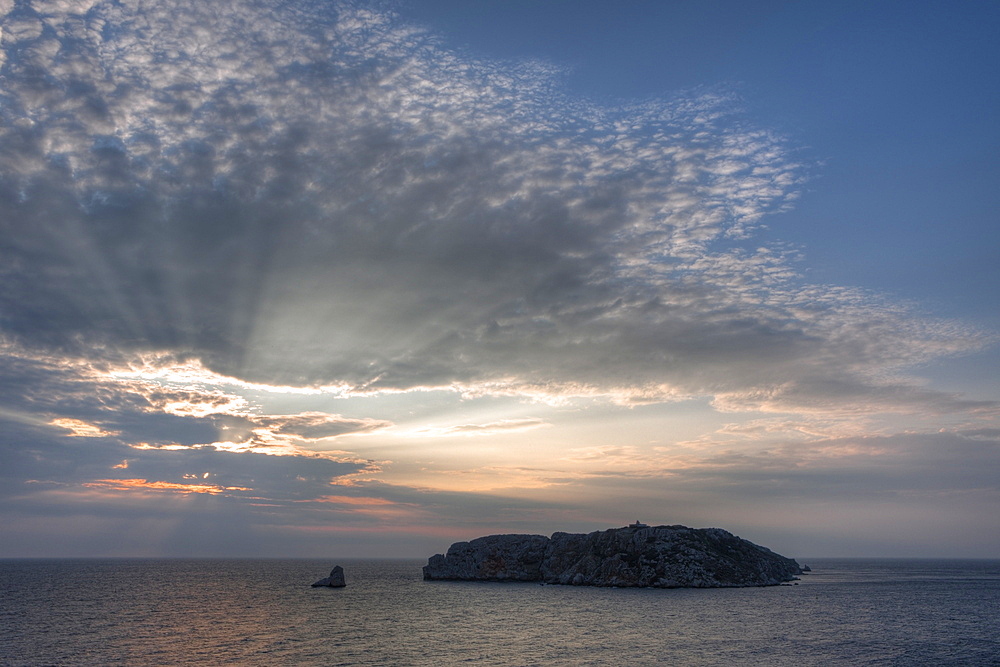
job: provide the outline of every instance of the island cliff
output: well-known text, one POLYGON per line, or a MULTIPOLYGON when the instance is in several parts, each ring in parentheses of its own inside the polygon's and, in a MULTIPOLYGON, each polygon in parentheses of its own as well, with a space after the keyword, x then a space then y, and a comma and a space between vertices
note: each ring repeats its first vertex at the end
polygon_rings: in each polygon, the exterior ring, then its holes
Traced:
POLYGON ((423 570, 423 578, 429 580, 516 581, 595 586, 676 588, 681 587, 735 587, 776 585, 795 579, 802 571, 797 562, 718 528, 694 529, 679 525, 650 527, 638 523, 630 526, 583 534, 555 533, 550 538, 540 535, 494 535, 453 544, 446 553, 432 556, 423 570))

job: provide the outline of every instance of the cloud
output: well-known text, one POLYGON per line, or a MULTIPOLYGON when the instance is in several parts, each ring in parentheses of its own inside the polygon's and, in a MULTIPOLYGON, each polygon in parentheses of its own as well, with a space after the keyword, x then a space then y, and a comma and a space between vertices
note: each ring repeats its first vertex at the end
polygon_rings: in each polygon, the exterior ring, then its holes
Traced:
POLYGON ((848 497, 929 499, 947 495, 977 494, 987 496, 1000 495, 1000 487, 990 472, 1000 461, 1000 441, 994 432, 983 435, 978 431, 944 430, 933 432, 813 438, 809 439, 773 437, 753 445, 723 439, 712 444, 699 442, 694 450, 678 447, 643 452, 633 448, 609 447, 606 451, 588 450, 585 457, 601 466, 578 477, 593 485, 595 478, 617 479, 640 485, 662 483, 666 479, 675 490, 723 489, 728 502, 755 502, 772 497, 790 502, 823 503, 848 497))
POLYGON ((413 434, 420 437, 473 436, 484 436, 497 435, 505 433, 526 431, 551 426, 543 420, 535 418, 525 418, 523 419, 511 419, 479 424, 463 424, 451 426, 418 429, 413 434))
POLYGON ((780 138, 739 121, 732 98, 714 90, 660 103, 606 109, 559 94, 554 68, 463 59, 438 47, 431 36, 361 4, 188 2, 131 2, 80 5, 22 2, 2 20, 6 33, 0 163, 0 212, 6 221, 2 302, 7 334, 23 343, 76 352, 182 350, 218 373, 255 382, 298 385, 342 383, 357 392, 455 385, 471 390, 603 394, 624 401, 670 400, 679 395, 745 394, 794 382, 814 384, 836 368, 842 387, 862 397, 872 386, 868 374, 982 346, 978 333, 886 308, 851 291, 797 284, 789 252, 747 243, 762 217, 793 200, 804 172, 780 138))
POLYGON ((292 415, 273 415, 252 417, 248 420, 257 427, 276 435, 297 437, 306 440, 319 440, 347 434, 368 433, 389 426, 388 422, 369 419, 347 419, 340 416, 317 412, 309 412, 292 415))
MULTIPOLYGON (((133 364, 107 360, 37 353, 17 344, 0 344, 0 366, 3 370, 4 392, 9 415, 35 415, 30 420, 69 430, 75 435, 119 437, 126 442, 189 446, 213 445, 223 435, 238 442, 254 440, 259 444, 284 444, 293 441, 313 441, 351 434, 368 433, 389 426, 389 422, 382 420, 350 418, 323 412, 276 415, 262 414, 242 396, 231 391, 226 378, 201 371, 193 373, 191 365, 175 365, 167 362, 145 376, 132 372, 133 364)), ((144 368, 151 369, 147 358, 144 368)))
POLYGON ((239 497, 299 498, 329 494, 332 481, 377 471, 376 463, 343 451, 311 451, 307 444, 348 434, 367 433, 386 426, 387 422, 316 412, 274 416, 252 409, 245 400, 209 385, 192 383, 190 376, 181 375, 184 389, 171 387, 169 374, 159 376, 157 383, 139 379, 121 380, 128 368, 85 358, 35 354, 11 344, 0 346, 4 404, 0 417, 3 428, 0 453, 4 495, 33 494, 53 489, 87 488, 117 491, 144 489, 165 492, 197 488, 222 492, 240 491, 239 497))
MULTIPOLYGON (((83 484, 83 487, 105 489, 130 491, 134 489, 177 492, 182 493, 206 493, 215 495, 228 491, 248 491, 252 489, 244 487, 227 487, 210 484, 184 483, 184 484, 158 481, 150 482, 144 479, 103 479, 83 484)), ((193 480, 197 476, 192 476, 193 480)))

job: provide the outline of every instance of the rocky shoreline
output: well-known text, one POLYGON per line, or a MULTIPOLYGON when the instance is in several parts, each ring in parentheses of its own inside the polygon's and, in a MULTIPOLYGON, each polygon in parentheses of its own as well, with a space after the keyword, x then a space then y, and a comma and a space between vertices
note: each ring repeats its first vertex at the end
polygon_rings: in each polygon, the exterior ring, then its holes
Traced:
POLYGON ((696 529, 678 525, 652 527, 637 523, 629 526, 584 534, 557 532, 550 537, 539 535, 493 535, 453 544, 446 553, 432 556, 423 570, 424 580, 504 581, 611 587, 653 587, 657 588, 774 586, 793 580, 803 571, 797 562, 718 528, 696 529))

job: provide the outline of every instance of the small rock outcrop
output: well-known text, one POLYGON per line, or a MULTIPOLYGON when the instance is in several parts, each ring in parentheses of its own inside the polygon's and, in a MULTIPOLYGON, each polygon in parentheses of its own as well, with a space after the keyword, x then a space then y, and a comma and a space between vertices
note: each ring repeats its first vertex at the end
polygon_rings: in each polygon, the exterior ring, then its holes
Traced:
POLYGON ((520 581, 575 585, 661 588, 770 586, 793 580, 802 572, 797 562, 718 528, 695 529, 677 525, 652 527, 637 523, 630 526, 583 534, 555 533, 549 538, 539 535, 495 535, 453 544, 446 553, 432 556, 422 571, 425 580, 520 581))
POLYGON ((331 571, 329 577, 324 578, 312 584, 312 587, 329 587, 334 588, 345 587, 346 585, 343 568, 337 564, 331 571))

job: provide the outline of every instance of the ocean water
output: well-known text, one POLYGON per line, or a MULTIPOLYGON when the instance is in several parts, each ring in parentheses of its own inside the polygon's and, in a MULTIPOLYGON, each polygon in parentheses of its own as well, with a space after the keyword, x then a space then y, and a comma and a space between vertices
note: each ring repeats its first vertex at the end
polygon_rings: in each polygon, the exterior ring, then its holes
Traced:
POLYGON ((421 579, 421 560, 245 560, 63 559, 57 560, 0 560, 0 665, 729 665, 1000 665, 1000 561, 805 559, 814 570, 795 585, 738 589, 607 589, 510 583, 426 582, 421 579), (312 589, 310 583, 327 575, 334 564, 344 565, 348 586, 342 589, 312 589))

